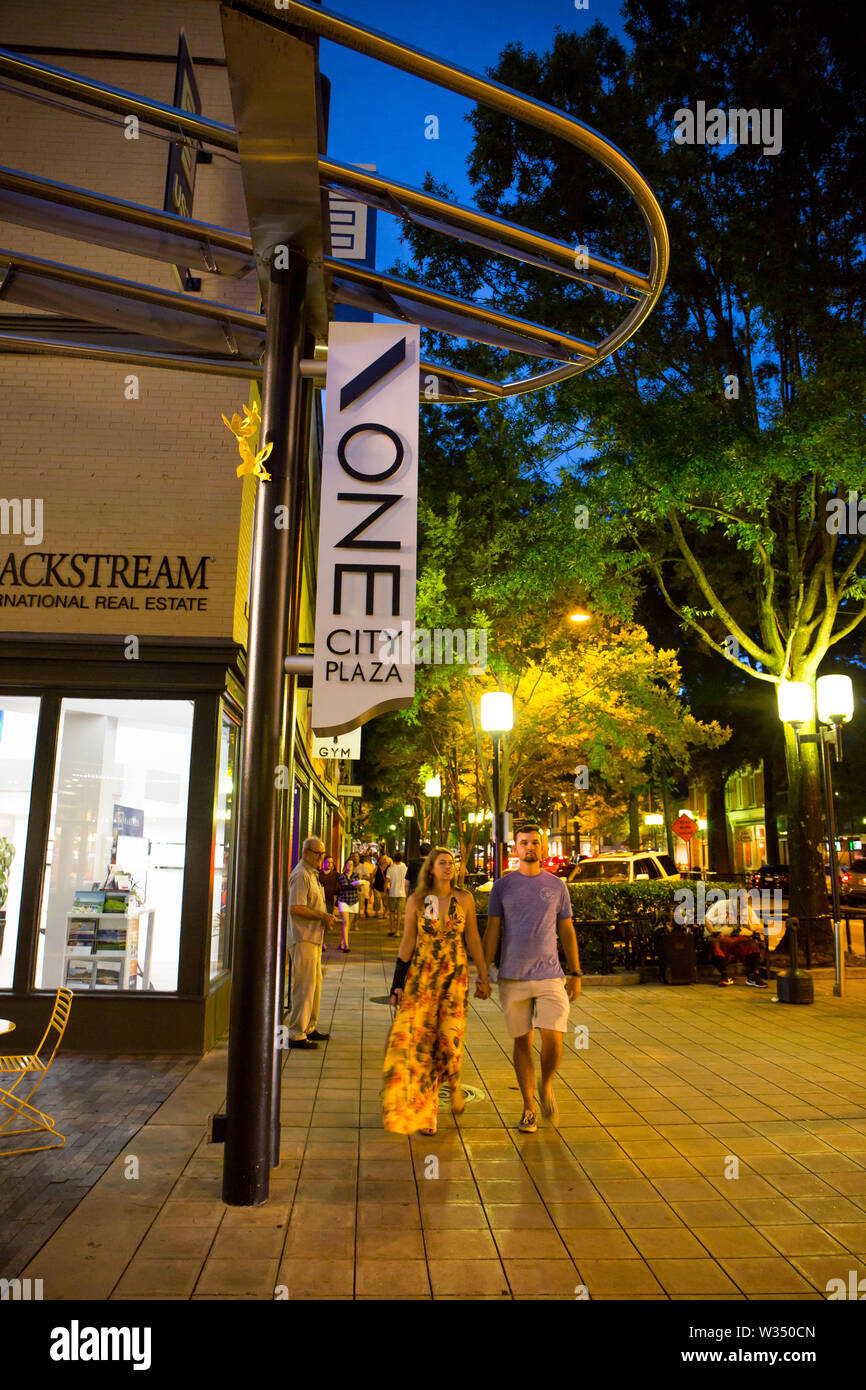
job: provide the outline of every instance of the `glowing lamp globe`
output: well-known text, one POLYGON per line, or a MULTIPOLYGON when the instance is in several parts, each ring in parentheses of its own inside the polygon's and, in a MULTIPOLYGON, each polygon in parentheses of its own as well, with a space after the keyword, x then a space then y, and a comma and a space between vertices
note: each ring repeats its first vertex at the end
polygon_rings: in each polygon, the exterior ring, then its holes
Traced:
POLYGON ((425 787, 425 796, 432 798, 441 796, 441 780, 439 776, 435 776, 426 780, 425 787))
POLYGON ((497 691, 482 694, 480 704, 480 715, 482 728, 485 732, 494 733, 501 733, 511 730, 513 726, 513 702, 510 693, 497 691))
POLYGON ((847 723, 853 718, 854 700, 853 686, 850 677, 843 675, 829 675, 817 678, 817 702, 819 719, 822 723, 831 724, 847 723))
POLYGON ((782 721, 797 728, 810 722, 814 713, 813 699, 811 686, 805 682, 788 682, 782 681, 777 689, 779 716, 782 721))

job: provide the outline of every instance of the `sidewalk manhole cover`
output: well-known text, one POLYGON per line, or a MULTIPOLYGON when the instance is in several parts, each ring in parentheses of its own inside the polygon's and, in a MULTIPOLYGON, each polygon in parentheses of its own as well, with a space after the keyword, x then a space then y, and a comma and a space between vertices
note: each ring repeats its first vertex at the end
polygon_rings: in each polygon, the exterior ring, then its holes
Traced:
MULTIPOLYGON (((486 1100, 486 1094, 479 1088, 464 1084, 463 1088, 466 1098, 466 1105, 486 1100)), ((439 1091, 439 1101, 445 1103, 450 1103, 451 1093, 451 1088, 447 1086, 442 1086, 439 1091)))

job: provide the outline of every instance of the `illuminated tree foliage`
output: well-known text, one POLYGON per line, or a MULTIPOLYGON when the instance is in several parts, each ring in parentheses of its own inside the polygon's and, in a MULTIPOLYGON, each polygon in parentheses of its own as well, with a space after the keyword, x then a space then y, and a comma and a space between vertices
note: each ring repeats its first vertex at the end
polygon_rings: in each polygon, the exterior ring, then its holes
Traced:
MULTIPOLYGON (((549 432, 552 453, 575 438, 554 497, 534 512, 536 537, 529 562, 492 575, 487 602, 541 604, 551 579, 581 581, 596 603, 628 615, 643 585, 654 585, 686 631, 719 657, 760 682, 771 707, 779 679, 811 680, 858 630, 866 614, 866 522, 838 505, 866 489, 864 398, 864 178, 866 87, 854 11, 842 4, 736 0, 626 0, 627 50, 598 23, 579 34, 558 33, 548 54, 506 47, 493 76, 568 111, 607 135, 635 161, 658 196, 671 232, 672 268, 662 301, 635 337, 608 362, 520 407, 520 426, 536 445, 549 432), (709 109, 754 109, 783 129, 781 153, 764 153, 761 140, 722 145, 676 143, 677 113, 700 101, 709 109), (578 506, 588 508, 586 530, 574 527, 578 506)), ((500 114, 480 109, 472 118, 476 138, 470 169, 480 206, 631 266, 647 264, 646 237, 629 196, 603 168, 500 114)), ((412 228, 409 235, 416 277, 599 341, 622 317, 623 300, 412 228)), ((817 749, 806 744, 799 759, 789 729, 786 738, 793 907, 805 917, 826 912, 817 749)), ((513 364, 475 346, 455 354, 462 364, 494 373, 513 364)), ((516 520, 505 518, 496 540, 504 553, 512 552, 516 520)))

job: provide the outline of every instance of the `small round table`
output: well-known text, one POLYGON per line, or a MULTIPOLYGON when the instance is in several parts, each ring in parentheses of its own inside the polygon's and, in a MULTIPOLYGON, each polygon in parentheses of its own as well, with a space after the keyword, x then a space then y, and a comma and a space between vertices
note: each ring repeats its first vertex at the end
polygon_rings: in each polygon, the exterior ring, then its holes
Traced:
POLYGON ((14 1031, 16 1024, 12 1021, 0 1018, 0 1034, 2 1034, 14 1031))

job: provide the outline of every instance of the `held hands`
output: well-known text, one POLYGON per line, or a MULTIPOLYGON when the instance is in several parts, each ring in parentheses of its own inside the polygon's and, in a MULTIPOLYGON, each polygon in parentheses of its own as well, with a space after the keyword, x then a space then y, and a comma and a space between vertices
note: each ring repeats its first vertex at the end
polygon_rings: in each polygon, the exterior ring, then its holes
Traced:
POLYGON ((479 978, 476 982, 474 994, 474 998, 486 999, 490 998, 491 992, 491 985, 489 980, 484 981, 479 978))
POLYGON ((580 977, 572 976, 568 976, 565 981, 565 988, 568 999, 573 1002, 577 999, 581 991, 581 981, 580 977))

